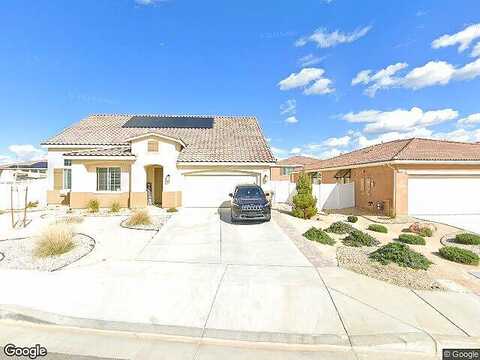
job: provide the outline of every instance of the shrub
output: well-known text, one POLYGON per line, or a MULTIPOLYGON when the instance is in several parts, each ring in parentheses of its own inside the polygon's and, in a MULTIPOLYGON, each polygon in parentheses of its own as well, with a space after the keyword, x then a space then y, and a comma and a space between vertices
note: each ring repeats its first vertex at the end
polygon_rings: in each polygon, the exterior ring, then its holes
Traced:
POLYGON ((127 220, 125 225, 132 226, 144 225, 148 225, 152 224, 152 221, 148 211, 144 210, 138 210, 134 212, 133 212, 127 220))
POLYGON ((479 256, 473 252, 469 250, 460 248, 453 246, 445 246, 439 250, 440 255, 445 259, 459 263, 473 265, 479 265, 479 256))
POLYGON ((119 202, 116 201, 112 203, 110 210, 111 213, 117 213, 121 210, 121 206, 119 202))
POLYGON ((326 232, 320 229, 314 228, 316 227, 312 227, 304 233, 303 236, 309 240, 318 242, 322 244, 329 245, 333 245, 337 242, 329 236, 326 232))
POLYGON ((352 216, 348 216, 347 219, 347 221, 351 223, 356 223, 358 221, 358 217, 356 216, 350 215, 352 216))
POLYGON ((333 223, 327 228, 324 230, 327 232, 338 234, 346 234, 351 232, 355 230, 353 226, 349 224, 344 222, 339 221, 333 223))
POLYGON ((426 222, 416 222, 409 226, 408 231, 409 232, 415 233, 425 237, 431 237, 436 229, 436 227, 434 224, 426 222))
POLYGON ((376 224, 371 224, 368 226, 368 230, 369 230, 381 233, 388 233, 388 229, 384 225, 376 224))
POLYGON ((380 244, 380 242, 372 236, 359 230, 353 230, 349 235, 342 240, 343 244, 347 246, 357 247, 368 246, 376 246, 380 244))
POLYGON ((94 199, 92 199, 87 203, 87 207, 89 211, 89 212, 93 213, 97 213, 99 210, 99 204, 98 200, 94 199))
POLYGON ((293 204, 292 215, 299 218, 305 219, 309 219, 314 216, 317 212, 316 204, 317 200, 312 194, 312 186, 310 177, 306 173, 301 173, 297 182, 296 186, 297 194, 293 198, 293 204))
POLYGON ((173 213, 178 212, 178 209, 177 209, 173 207, 168 209, 167 210, 168 213, 173 213))
POLYGON ((73 239, 73 233, 70 227, 63 223, 51 224, 44 230, 41 233, 34 249, 34 255, 38 257, 46 257, 64 254, 72 250, 75 246, 73 239))
POLYGON ((369 255, 370 258, 384 265, 386 265, 392 262, 400 266, 404 267, 408 267, 414 269, 420 269, 427 270, 432 263, 432 262, 423 255, 410 249, 407 245, 399 243, 390 243, 383 246, 369 255))
POLYGON ((433 232, 432 229, 428 228, 423 228, 418 231, 418 233, 419 235, 425 237, 431 237, 433 236, 433 232))
POLYGON ((471 245, 480 245, 480 236, 475 234, 465 233, 461 233, 463 234, 457 234, 455 238, 455 242, 460 244, 471 245))
POLYGON ((427 243, 426 242, 424 238, 420 236, 415 234, 411 234, 403 233, 404 234, 400 234, 398 239, 400 242, 415 245, 424 245, 427 243))

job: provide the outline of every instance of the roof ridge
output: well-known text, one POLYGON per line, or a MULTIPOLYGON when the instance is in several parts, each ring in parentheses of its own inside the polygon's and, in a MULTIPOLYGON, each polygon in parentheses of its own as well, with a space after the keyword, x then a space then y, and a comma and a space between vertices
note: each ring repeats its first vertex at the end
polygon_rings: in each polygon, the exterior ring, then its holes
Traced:
POLYGON ((457 144, 479 145, 480 145, 480 143, 478 142, 459 141, 453 140, 443 139, 427 138, 419 137, 415 137, 411 139, 430 141, 445 142, 457 144))
POLYGON ((159 114, 155 114, 149 113, 151 114, 133 113, 94 113, 87 116, 88 117, 103 117, 112 116, 110 117, 119 116, 124 116, 128 117, 129 116, 133 117, 133 116, 156 117, 171 117, 175 118, 180 117, 184 117, 199 118, 203 117, 224 118, 243 118, 256 119, 256 115, 230 115, 208 114, 165 114, 167 113, 159 114))
POLYGON ((416 138, 415 137, 408 139, 403 139, 407 141, 405 145, 391 158, 392 160, 397 159, 401 152, 402 153, 416 138))

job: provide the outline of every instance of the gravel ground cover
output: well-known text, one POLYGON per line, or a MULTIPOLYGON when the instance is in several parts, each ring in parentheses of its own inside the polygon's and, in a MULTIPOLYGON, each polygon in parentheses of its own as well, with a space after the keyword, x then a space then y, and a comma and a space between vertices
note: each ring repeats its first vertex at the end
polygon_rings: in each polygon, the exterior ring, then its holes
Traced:
POLYGON ((151 217, 153 221, 152 224, 146 225, 140 225, 130 226, 126 224, 128 218, 123 220, 120 225, 125 228, 137 230, 159 231, 166 223, 170 217, 172 215, 152 215, 151 217))
POLYGON ((447 246, 456 246, 456 247, 469 250, 475 253, 480 256, 480 245, 474 245, 460 244, 456 242, 455 241, 455 234, 449 234, 442 237, 441 241, 442 245, 447 246))
POLYGON ((91 252, 95 245, 94 239, 84 234, 75 234, 73 238, 75 246, 71 251, 61 255, 42 258, 33 256, 33 251, 36 245, 37 238, 33 237, 12 239, 0 240, 0 253, 4 254, 4 258, 0 260, 0 268, 11 269, 50 271, 58 270, 78 260, 91 252))
POLYGON ((369 254, 379 248, 376 247, 370 247, 356 248, 344 246, 337 247, 337 257, 339 266, 392 284, 419 290, 444 290, 440 284, 430 277, 427 271, 421 270, 415 270, 398 266, 394 264, 383 265, 368 258, 369 254))

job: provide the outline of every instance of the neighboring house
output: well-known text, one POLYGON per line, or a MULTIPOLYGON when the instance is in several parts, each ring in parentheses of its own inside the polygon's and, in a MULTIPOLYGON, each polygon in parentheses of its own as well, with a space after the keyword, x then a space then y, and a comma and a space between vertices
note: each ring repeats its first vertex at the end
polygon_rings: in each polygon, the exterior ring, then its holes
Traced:
POLYGON ((358 208, 380 211, 390 215, 480 214, 480 144, 414 138, 388 142, 368 147, 305 166, 304 170, 317 178, 322 183, 355 183, 355 203, 358 208))
POLYGON ((0 166, 0 183, 7 183, 14 182, 20 180, 27 180, 45 178, 47 170, 47 160, 38 160, 36 161, 21 162, 12 164, 8 164, 0 166))
POLYGON ((275 159, 263 135, 256 118, 251 116, 130 115, 91 115, 41 144, 48 150, 49 204, 68 204, 73 208, 85 208, 91 199, 97 199, 102 207, 107 207, 117 200, 123 207, 144 207, 153 202, 167 208, 183 206, 202 207, 220 206, 229 199, 228 194, 234 190, 235 185, 243 183, 267 184, 270 180, 270 167, 275 164, 275 159))
POLYGON ((304 166, 310 164, 314 163, 318 161, 318 159, 312 157, 302 156, 294 156, 289 158, 280 160, 271 168, 271 181, 290 181, 290 175, 296 171, 302 171, 304 166))

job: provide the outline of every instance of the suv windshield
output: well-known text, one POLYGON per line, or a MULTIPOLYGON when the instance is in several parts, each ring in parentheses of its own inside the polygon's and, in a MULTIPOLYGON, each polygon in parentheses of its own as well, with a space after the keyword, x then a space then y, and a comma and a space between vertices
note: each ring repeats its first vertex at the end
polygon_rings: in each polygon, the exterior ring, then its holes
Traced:
POLYGON ((235 193, 235 197, 246 198, 257 198, 264 197, 264 195, 263 190, 259 187, 239 187, 235 193))

